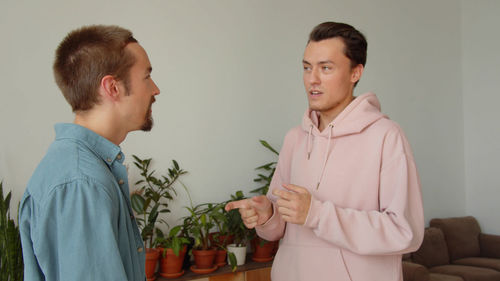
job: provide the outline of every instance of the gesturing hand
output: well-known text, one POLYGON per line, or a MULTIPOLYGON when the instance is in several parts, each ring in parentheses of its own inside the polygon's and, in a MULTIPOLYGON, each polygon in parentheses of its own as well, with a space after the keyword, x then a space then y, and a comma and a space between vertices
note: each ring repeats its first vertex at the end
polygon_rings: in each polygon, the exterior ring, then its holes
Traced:
POLYGON ((273 194, 279 198, 276 202, 278 211, 284 220, 291 223, 302 225, 305 223, 309 211, 311 200, 311 194, 306 188, 290 184, 283 184, 283 186, 286 190, 273 189, 273 194))
POLYGON ((233 209, 239 209, 242 219, 246 227, 250 229, 256 226, 264 224, 272 215, 273 210, 271 201, 265 196, 261 195, 262 196, 257 196, 247 199, 236 201, 230 202, 225 206, 225 210, 229 211, 233 209))

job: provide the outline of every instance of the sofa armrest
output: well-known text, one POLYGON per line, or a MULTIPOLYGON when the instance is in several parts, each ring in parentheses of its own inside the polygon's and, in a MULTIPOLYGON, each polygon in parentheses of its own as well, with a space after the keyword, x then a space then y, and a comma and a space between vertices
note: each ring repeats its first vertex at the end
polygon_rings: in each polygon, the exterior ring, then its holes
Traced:
POLYGON ((479 237, 480 245, 481 256, 483 257, 496 258, 500 258, 500 235, 496 235, 486 234, 481 233, 479 237))
POLYGON ((429 273, 427 269, 427 268, 422 265, 411 262, 405 261, 402 262, 403 274, 403 281, 428 281, 430 280, 429 273))

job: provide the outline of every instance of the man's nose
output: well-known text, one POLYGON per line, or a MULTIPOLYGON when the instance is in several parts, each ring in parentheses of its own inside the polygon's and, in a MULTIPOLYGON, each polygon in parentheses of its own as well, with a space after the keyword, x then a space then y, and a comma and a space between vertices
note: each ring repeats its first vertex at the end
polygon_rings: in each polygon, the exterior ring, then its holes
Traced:
POLYGON ((313 69, 310 74, 309 77, 309 83, 313 85, 321 83, 320 82, 319 74, 318 70, 314 69, 313 69))

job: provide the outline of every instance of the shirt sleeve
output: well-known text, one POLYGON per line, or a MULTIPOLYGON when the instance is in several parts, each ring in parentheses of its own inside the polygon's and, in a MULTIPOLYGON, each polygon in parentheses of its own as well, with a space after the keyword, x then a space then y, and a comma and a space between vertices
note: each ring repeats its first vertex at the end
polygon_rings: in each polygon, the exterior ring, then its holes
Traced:
POLYGON ((79 179, 54 188, 41 203, 37 217, 37 226, 32 230, 34 251, 40 266, 46 275, 55 277, 59 280, 127 280, 127 278, 118 246, 117 236, 119 208, 117 200, 112 200, 104 187, 90 179, 79 179))
POLYGON ((379 187, 379 195, 380 209, 369 211, 339 207, 328 201, 322 202, 313 197, 305 226, 311 228, 317 236, 340 247, 361 255, 389 255, 400 254, 417 250, 423 238, 424 225, 423 208, 421 196, 420 184, 417 171, 409 145, 401 130, 395 130, 387 134, 384 143, 383 148, 379 187))
POLYGON ((32 281, 41 281, 45 280, 45 279, 36 259, 31 238, 32 236, 31 232, 35 222, 32 218, 32 216, 35 211, 34 203, 32 199, 30 194, 26 192, 20 204, 19 215, 19 227, 21 239, 23 255, 24 271, 24 279, 32 281))

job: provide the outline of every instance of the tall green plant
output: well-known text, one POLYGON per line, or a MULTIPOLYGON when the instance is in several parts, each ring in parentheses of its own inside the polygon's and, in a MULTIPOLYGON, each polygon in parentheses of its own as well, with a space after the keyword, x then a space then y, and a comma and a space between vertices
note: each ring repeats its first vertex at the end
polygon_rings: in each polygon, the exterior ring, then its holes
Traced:
MULTIPOLYGON (((131 195, 131 200, 132 206, 138 217, 136 218, 141 231, 141 235, 147 247, 153 247, 153 235, 155 231, 158 218, 160 213, 169 213, 170 211, 168 203, 177 193, 174 187, 174 183, 179 180, 180 177, 188 172, 181 169, 176 161, 172 159, 172 167, 168 169, 167 176, 155 177, 155 170, 150 171, 151 159, 141 159, 133 154, 134 164, 141 172, 142 179, 134 183, 140 186, 139 190, 131 195)), ((160 219, 159 222, 168 225, 164 219, 160 219)), ((187 190, 186 187, 182 185, 187 190)))
POLYGON ((188 222, 189 226, 189 231, 191 236, 194 240, 194 249, 207 250, 214 246, 210 244, 209 234, 211 229, 215 226, 215 219, 214 214, 218 212, 217 209, 224 207, 220 204, 205 203, 192 207, 186 207, 190 214, 189 216, 184 218, 184 222, 188 222))
MULTIPOLYGON (((263 184, 262 186, 249 192, 253 193, 257 193, 262 195, 266 195, 269 189, 270 184, 275 171, 277 162, 273 160, 273 162, 268 163, 258 167, 254 170, 263 171, 258 173, 257 179, 256 177, 253 182, 257 182, 263 184)), ((259 140, 262 145, 270 151, 279 157, 279 153, 270 145, 264 140, 259 140)))
POLYGON ((0 280, 13 281, 23 280, 23 264, 21 242, 19 230, 18 226, 15 225, 14 220, 10 218, 10 207, 11 193, 10 191, 4 199, 3 192, 3 183, 0 181, 0 280))

